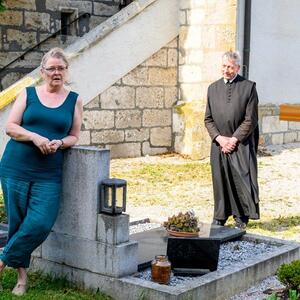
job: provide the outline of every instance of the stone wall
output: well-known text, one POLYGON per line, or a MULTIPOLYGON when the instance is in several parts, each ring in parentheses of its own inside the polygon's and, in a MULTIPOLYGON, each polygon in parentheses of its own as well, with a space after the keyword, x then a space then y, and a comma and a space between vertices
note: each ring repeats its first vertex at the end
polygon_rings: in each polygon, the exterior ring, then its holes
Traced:
POLYGON ((264 105, 259 105, 259 116, 260 138, 260 145, 264 146, 265 145, 273 145, 291 143, 296 142, 300 142, 300 122, 283 121, 279 119, 279 106, 272 104, 268 104, 264 105))
POLYGON ((77 36, 81 36, 114 14, 119 11, 119 6, 120 0, 87 0, 83 1, 75 0, 5 0, 7 10, 0 14, 0 90, 3 90, 38 66, 44 53, 53 47, 58 46, 63 48, 72 43, 77 36), (6 69, 1 71, 2 68, 29 49, 47 38, 61 28, 61 12, 70 12, 70 21, 85 13, 89 13, 91 17, 82 18, 71 27, 68 35, 59 35, 43 43, 33 51, 27 54, 24 58, 19 60, 6 69))
POLYGON ((82 145, 92 145, 110 149, 112 157, 134 157, 148 155, 153 155, 170 151, 174 149, 173 129, 172 128, 173 118, 172 114, 174 105, 177 101, 177 63, 178 57, 177 46, 178 40, 176 38, 105 91, 84 107, 83 125, 79 143, 82 145))
POLYGON ((175 139, 175 151, 188 155, 196 159, 207 157, 209 155, 210 141, 203 122, 206 103, 206 97, 208 85, 221 77, 221 57, 222 53, 231 49, 235 50, 236 38, 236 24, 237 0, 180 0, 180 9, 179 13, 180 23, 179 46, 179 76, 180 102, 174 114, 175 125, 174 123, 175 139))

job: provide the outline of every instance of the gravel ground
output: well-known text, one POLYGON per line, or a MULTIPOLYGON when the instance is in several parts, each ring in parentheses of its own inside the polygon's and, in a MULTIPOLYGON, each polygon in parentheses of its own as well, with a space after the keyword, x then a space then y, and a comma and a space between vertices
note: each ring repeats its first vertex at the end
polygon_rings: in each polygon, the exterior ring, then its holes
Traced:
POLYGON ((276 276, 272 276, 267 278, 261 282, 257 285, 250 288, 246 291, 234 296, 227 300, 263 300, 267 298, 268 294, 264 293, 265 291, 270 290, 275 290, 280 289, 284 287, 279 281, 276 276))
MULTIPOLYGON (((218 265, 217 270, 224 270, 231 267, 234 264, 242 263, 248 260, 262 255, 273 251, 276 246, 263 243, 256 243, 245 241, 236 241, 232 242, 228 242, 221 245, 220 250, 218 265)), ((196 277, 192 277, 186 276, 185 277, 179 276, 174 276, 172 273, 169 285, 174 286, 182 284, 186 284, 187 281, 192 281, 196 277)), ((150 269, 146 269, 146 270, 134 275, 137 277, 151 282, 151 273, 150 269)))
MULTIPOLYGON (((300 216, 300 207, 299 203, 300 195, 300 182, 299 178, 300 170, 300 143, 289 144, 276 146, 271 146, 265 149, 264 156, 258 156, 258 162, 259 170, 258 175, 260 191, 260 205, 262 217, 273 219, 283 216, 300 216)), ((168 218, 171 214, 178 213, 182 208, 170 207, 165 207, 157 205, 136 207, 128 204, 127 211, 130 215, 131 221, 146 218, 150 218, 151 222, 160 223, 168 218)), ((267 278, 259 284, 238 295, 234 296, 229 300, 259 300, 266 299, 267 295, 262 292, 268 289, 275 289, 283 287, 274 275, 267 278)), ((130 167, 131 163, 136 161, 170 163, 182 163, 186 161, 184 158, 176 156, 172 157, 165 157, 156 156, 154 157, 146 157, 122 160, 115 161, 119 168, 125 167, 126 168, 130 167)), ((201 190, 196 190, 199 198, 212 202, 212 186, 201 187, 201 190)), ((211 209, 206 209, 201 211, 201 221, 210 221, 212 217, 212 213, 211 209)), ((296 240, 300 240, 300 229, 298 225, 296 228, 296 240)), ((276 233, 279 238, 285 238, 279 231, 276 233)), ((114 161, 112 161, 112 167, 114 167, 114 161)))
MULTIPOLYGON (((234 263, 239 263, 271 251, 277 246, 261 243, 253 243, 245 241, 241 242, 236 241, 234 242, 229 242, 221 245, 219 260, 218 265, 218 270, 222 270, 225 269, 234 263)), ((276 290, 284 287, 279 281, 276 276, 270 276, 258 284, 239 294, 234 296, 226 300, 264 300, 268 296, 265 292, 269 290, 276 290)), ((130 234, 150 230, 161 226, 161 224, 157 223, 147 222, 130 226, 130 234)), ((187 283, 188 281, 192 281, 195 277, 190 277, 174 276, 172 273, 169 285, 174 286, 187 283)), ((137 274, 134 276, 148 281, 151 281, 151 269, 147 269, 137 274)))

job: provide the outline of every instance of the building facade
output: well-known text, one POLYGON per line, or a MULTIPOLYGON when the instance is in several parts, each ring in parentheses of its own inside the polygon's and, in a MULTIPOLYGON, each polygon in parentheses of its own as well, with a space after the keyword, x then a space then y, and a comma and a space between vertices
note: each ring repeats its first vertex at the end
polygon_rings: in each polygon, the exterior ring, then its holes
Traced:
POLYGON ((7 10, 0 14, 0 90, 3 90, 22 77, 36 68, 39 64, 44 53, 51 48, 56 46, 64 48, 72 43, 78 37, 80 37, 119 11, 120 0, 103 1, 99 0, 86 0, 84 1, 72 0, 6 0, 5 3, 7 10))
MULTIPOLYGON (((262 2, 257 0, 137 0, 117 14, 120 2, 114 1, 26 1, 22 8, 22 0, 13 1, 7 0, 8 9, 0 18, 2 25, 0 30, 2 55, 1 62, 11 56, 26 50, 32 43, 27 41, 23 32, 29 33, 34 43, 39 41, 43 33, 47 36, 59 28, 63 22, 62 15, 77 11, 77 15, 89 13, 90 17, 79 21, 72 29, 75 36, 66 34, 46 44, 64 46, 69 41, 76 44, 75 50, 86 44, 90 44, 73 56, 81 57, 79 66, 73 68, 71 63, 72 72, 79 72, 77 77, 72 78, 74 88, 79 91, 85 100, 83 124, 79 144, 103 147, 111 149, 112 157, 132 157, 144 155, 152 155, 175 151, 199 160, 209 155, 210 141, 203 122, 206 103, 207 86, 221 77, 220 69, 222 53, 229 50, 237 50, 241 53, 243 61, 241 72, 248 78, 256 82, 260 100, 259 113, 260 145, 280 144, 300 141, 300 124, 279 119, 280 103, 298 104, 297 95, 299 88, 297 73, 300 65, 297 60, 297 54, 300 47, 295 38, 300 32, 295 24, 299 23, 295 13, 300 6, 297 0, 289 0, 289 5, 285 5, 284 22, 278 22, 276 18, 283 10, 284 0, 270 0, 262 2), (85 32, 90 32, 93 26, 98 30, 96 42, 92 37, 80 38, 85 32), (88 52, 96 45, 98 50, 88 52), (276 83, 279 76, 280 84, 276 83), (20 30, 17 26, 24 26, 20 30)), ((42 54, 39 48, 30 59, 17 62, 3 78, 2 87, 8 85, 9 80, 24 74, 16 75, 21 67, 28 70, 34 60, 39 63, 42 54)))

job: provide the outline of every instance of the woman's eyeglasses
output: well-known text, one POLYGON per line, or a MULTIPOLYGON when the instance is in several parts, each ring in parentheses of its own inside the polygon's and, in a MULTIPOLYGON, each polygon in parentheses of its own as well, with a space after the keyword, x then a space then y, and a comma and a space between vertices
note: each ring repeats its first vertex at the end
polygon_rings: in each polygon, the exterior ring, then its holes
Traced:
POLYGON ((54 73, 56 71, 60 72, 64 72, 67 68, 68 67, 59 66, 57 67, 51 67, 45 68, 43 67, 44 70, 49 73, 54 73))

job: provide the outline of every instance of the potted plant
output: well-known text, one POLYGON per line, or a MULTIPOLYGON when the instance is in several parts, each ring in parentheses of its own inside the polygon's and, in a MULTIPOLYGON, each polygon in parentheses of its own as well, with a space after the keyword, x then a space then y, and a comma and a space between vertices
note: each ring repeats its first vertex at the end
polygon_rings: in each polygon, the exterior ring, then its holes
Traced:
POLYGON ((174 215, 168 218, 168 220, 163 223, 163 225, 166 229, 169 234, 175 236, 198 236, 199 231, 198 220, 195 214, 195 213, 191 210, 184 213, 180 212, 178 215, 174 215))

